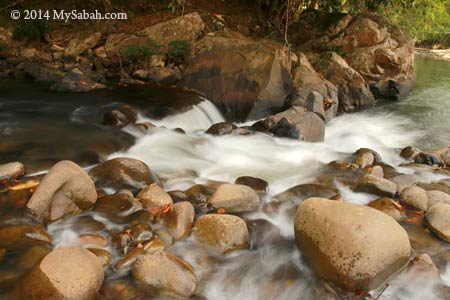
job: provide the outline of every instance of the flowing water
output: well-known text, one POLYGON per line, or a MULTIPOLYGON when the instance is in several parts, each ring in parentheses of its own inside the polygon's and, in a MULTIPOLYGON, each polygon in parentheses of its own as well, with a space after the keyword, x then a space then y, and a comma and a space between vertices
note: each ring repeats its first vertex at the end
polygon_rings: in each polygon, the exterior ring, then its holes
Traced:
MULTIPOLYGON (((36 84, 18 83, 20 87, 28 87, 23 93, 9 82, 0 84, 0 88, 6 92, 0 93, 0 163, 15 160, 29 163, 34 171, 45 169, 50 163, 63 158, 83 160, 79 155, 97 145, 109 143, 109 158, 126 156, 144 160, 164 181, 166 190, 184 190, 195 184, 216 181, 233 182, 238 176, 255 176, 269 181, 269 191, 263 201, 270 202, 273 196, 293 186, 313 181, 323 166, 331 161, 346 158, 357 149, 364 147, 377 151, 386 163, 396 166, 404 162, 397 154, 402 147, 413 145, 423 149, 450 146, 450 63, 423 59, 417 59, 417 86, 411 96, 401 101, 388 103, 363 112, 337 117, 327 124, 325 142, 313 144, 259 134, 247 136, 214 136, 204 134, 204 130, 223 119, 219 111, 208 101, 183 92, 169 89, 153 88, 148 91, 143 88, 137 93, 122 89, 80 96, 72 94, 49 94, 36 84), (118 132, 99 124, 99 117, 105 110, 124 102, 131 103, 151 112, 139 117, 141 122, 148 121, 167 128, 153 128, 144 134, 129 126, 118 132), (187 134, 178 133, 170 128, 183 128, 187 134), (159 110, 163 103, 174 110, 159 110)), ((261 211, 245 215, 246 220, 266 220, 274 224, 275 238, 268 232, 260 237, 250 250, 238 251, 224 257, 218 257, 199 247, 191 238, 175 244, 170 251, 182 257, 194 267, 200 282, 199 294, 209 300, 243 299, 248 300, 279 299, 340 299, 347 296, 333 294, 328 286, 316 278, 304 262, 294 243, 293 219, 288 206, 271 215, 261 211)), ((415 281, 402 274, 383 293, 379 299, 436 299, 436 284, 435 280, 419 279, 420 284, 403 284, 415 281)), ((69 220, 52 224, 49 229, 56 247, 76 243, 77 237, 69 220)), ((372 195, 355 193, 342 185, 337 184, 344 200, 359 204, 366 204, 376 198, 372 195)), ((399 167, 403 173, 415 173, 425 181, 432 182, 442 178, 430 173, 399 167)), ((439 264, 442 280, 450 285, 450 266, 439 264)), ((449 247, 430 237, 441 251, 450 251, 449 247)), ((116 280, 119 276, 110 272, 108 276, 116 280)), ((122 227, 108 222, 107 227, 122 227)), ((375 298, 380 291, 373 291, 375 298)))

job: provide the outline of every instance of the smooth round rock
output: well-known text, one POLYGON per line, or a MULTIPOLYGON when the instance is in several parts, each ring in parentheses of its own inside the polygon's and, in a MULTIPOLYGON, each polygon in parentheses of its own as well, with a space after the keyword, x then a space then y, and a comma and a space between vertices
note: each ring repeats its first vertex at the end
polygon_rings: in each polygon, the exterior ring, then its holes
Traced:
POLYGON ((173 204, 173 202, 169 194, 162 188, 156 183, 152 183, 152 184, 148 186, 141 190, 137 196, 137 198, 142 204, 143 208, 148 209, 157 213, 162 210, 173 204))
POLYGON ((8 180, 15 179, 25 174, 25 168, 23 164, 19 162, 13 162, 9 163, 0 165, 0 181, 4 180, 8 180))
POLYGON ((415 208, 425 211, 428 209, 428 199, 427 192, 423 189, 417 186, 412 186, 414 187, 408 187, 403 190, 400 195, 400 200, 408 205, 409 205, 415 208))
POLYGON ((83 169, 76 164, 70 161, 61 161, 54 165, 44 177, 26 206, 29 213, 41 221, 50 222, 64 217, 68 215, 77 213, 90 208, 94 205, 97 199, 97 193, 93 182, 83 169))
POLYGON ((298 246, 313 268, 319 275, 348 291, 362 290, 367 291, 378 287, 408 262, 411 250, 408 234, 394 219, 379 211, 366 206, 362 206, 319 198, 311 198, 304 201, 299 208, 294 223, 296 241, 298 246))
POLYGON ((257 193, 251 188, 245 185, 235 184, 222 184, 216 191, 208 200, 209 204, 215 208, 222 208, 228 213, 233 213, 250 212, 255 210, 261 205, 261 201, 257 193))
POLYGON ((428 200, 428 208, 430 208, 437 203, 441 203, 450 204, 450 195, 444 192, 437 190, 428 190, 430 191, 426 191, 426 193, 428 200))
POLYGON ((194 206, 189 202, 183 201, 175 203, 169 213, 165 217, 165 222, 167 226, 169 231, 175 240, 180 240, 185 238, 189 235, 192 228, 195 214, 194 206))
POLYGON ((426 217, 426 222, 431 231, 437 236, 445 241, 450 242, 450 205, 443 203, 436 203, 427 210, 426 217))
POLYGON ((132 276, 140 287, 152 295, 171 295, 185 297, 190 297, 194 295, 197 284, 197 279, 193 269, 188 263, 170 253, 163 251, 154 251, 146 254, 137 259, 132 269, 132 276))
POLYGON ((64 247, 53 251, 44 257, 42 261, 33 267, 33 268, 20 282, 16 287, 15 294, 18 300, 39 300, 43 299, 50 300, 91 300, 99 290, 103 282, 104 276, 103 266, 94 254, 87 250, 79 247, 64 247))
POLYGON ((220 253, 228 253, 236 250, 249 248, 250 242, 248 229, 246 223, 240 218, 236 216, 223 214, 209 214, 199 217, 196 221, 192 232, 197 241, 210 247, 220 253))
POLYGON ((158 181, 155 175, 154 176, 149 167, 144 162, 131 158, 121 157, 109 160, 98 165, 89 172, 89 175, 94 178, 96 184, 102 187, 109 187, 117 190, 130 188, 131 189, 141 189, 148 185, 158 181))
POLYGON ((392 197, 396 194, 397 190, 397 185, 389 180, 371 175, 365 175, 361 181, 357 185, 355 189, 356 192, 361 192, 374 194, 383 197, 392 197))

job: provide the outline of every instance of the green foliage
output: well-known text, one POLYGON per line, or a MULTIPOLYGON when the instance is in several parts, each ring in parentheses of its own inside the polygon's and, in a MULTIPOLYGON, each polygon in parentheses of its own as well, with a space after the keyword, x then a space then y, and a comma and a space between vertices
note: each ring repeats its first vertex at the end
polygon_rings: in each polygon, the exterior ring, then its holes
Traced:
POLYGON ((172 10, 172 12, 173 14, 176 10, 181 9, 183 8, 184 2, 186 0, 170 0, 167 6, 167 8, 172 10))
POLYGON ((44 35, 50 31, 44 20, 40 20, 24 20, 20 22, 14 27, 13 34, 13 38, 19 40, 23 39, 28 40, 39 40, 43 39, 44 35))
POLYGON ((387 7, 383 14, 392 22, 404 30, 409 36, 416 38, 420 42, 427 40, 433 40, 445 42, 450 33, 450 0, 416 0, 414 4, 409 8, 395 7, 396 6, 387 7))
POLYGON ((176 58, 181 59, 186 62, 188 59, 190 55, 191 49, 190 43, 187 41, 181 40, 177 40, 169 43, 169 48, 167 53, 169 62, 173 62, 176 58))
POLYGON ((132 62, 136 62, 140 60, 148 60, 151 56, 159 53, 159 48, 162 46, 157 42, 153 41, 146 45, 133 45, 129 46, 122 51, 122 55, 127 58, 131 60, 132 62))

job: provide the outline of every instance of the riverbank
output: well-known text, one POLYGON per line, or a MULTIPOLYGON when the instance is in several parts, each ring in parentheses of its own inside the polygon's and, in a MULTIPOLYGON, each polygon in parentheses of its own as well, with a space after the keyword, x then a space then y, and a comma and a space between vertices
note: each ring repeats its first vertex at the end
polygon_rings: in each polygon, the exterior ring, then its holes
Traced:
POLYGON ((450 61, 450 49, 448 50, 438 50, 422 48, 415 48, 415 54, 418 56, 424 57, 441 60, 446 61, 450 61))

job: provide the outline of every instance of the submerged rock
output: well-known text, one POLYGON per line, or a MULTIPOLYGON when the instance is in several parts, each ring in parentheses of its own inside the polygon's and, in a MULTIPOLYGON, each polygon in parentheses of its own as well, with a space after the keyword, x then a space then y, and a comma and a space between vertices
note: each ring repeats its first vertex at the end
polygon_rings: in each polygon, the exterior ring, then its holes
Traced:
POLYGON ((98 165, 89 172, 89 175, 94 179, 95 183, 101 187, 109 187, 117 190, 129 188, 134 189, 141 189, 148 185, 158 181, 157 177, 153 174, 148 166, 144 162, 131 158, 121 157, 109 160, 98 165))
POLYGON ((249 234, 246 223, 240 218, 236 216, 223 214, 210 214, 199 217, 196 221, 193 230, 193 234, 197 241, 211 248, 220 253, 228 253, 236 250, 249 248, 250 245, 249 234))
POLYGON ((156 251, 154 252, 148 253, 138 258, 132 269, 132 274, 137 284, 151 295, 165 295, 183 297, 190 297, 194 295, 197 284, 197 279, 193 268, 186 262, 170 253, 163 251, 156 251))
POLYGON ((205 133, 213 135, 221 136, 223 135, 230 134, 234 131, 233 130, 237 128, 237 126, 232 123, 228 122, 220 122, 222 123, 218 123, 211 125, 211 126, 205 133))
POLYGON ((374 194, 380 196, 392 197, 396 194, 397 190, 397 185, 389 180, 371 175, 365 175, 358 183, 354 191, 374 194))
POLYGON ((97 194, 94 184, 91 179, 82 168, 70 161, 61 161, 53 166, 44 177, 26 206, 28 212, 39 220, 48 222, 56 220, 68 215, 81 212, 90 208, 94 205, 97 199, 97 194))
POLYGON ((38 245, 51 245, 51 237, 43 227, 39 225, 30 225, 0 225, 0 248, 3 248, 9 251, 12 250, 24 250, 32 247, 38 245))
POLYGON ((384 197, 375 200, 369 203, 368 206, 383 212, 384 213, 390 216, 396 220, 399 221, 403 219, 404 215, 398 208, 394 203, 394 200, 390 198, 384 197))
POLYGON ((217 208, 222 208, 228 213, 233 213, 248 212, 253 211, 258 208, 261 204, 260 198, 256 192, 251 188, 245 185, 235 184, 222 184, 209 199, 208 202, 212 207, 217 208))
POLYGON ((59 92, 88 92, 93 90, 106 88, 105 85, 94 80, 87 76, 82 72, 76 68, 69 72, 62 77, 62 79, 51 86, 51 90, 59 92))
POLYGON ((268 182, 262 179, 254 177, 248 176, 240 176, 242 177, 238 177, 235 181, 235 184, 245 185, 248 186, 254 190, 259 193, 263 193, 267 192, 268 186, 268 182))
POLYGON ((103 266, 94 254, 85 249, 78 247, 64 247, 51 252, 27 274, 21 280, 16 286, 14 293, 16 300, 36 300, 40 299, 53 300, 91 300, 99 290, 103 282, 104 276, 103 266))
POLYGON ((124 105, 122 106, 112 110, 105 113, 103 117, 103 124, 118 127, 124 127, 130 124, 134 124, 136 122, 137 118, 137 113, 136 109, 128 105, 124 105))
POLYGON ((355 291, 362 290, 367 291, 378 287, 392 275, 403 267, 408 261, 411 250, 408 234, 394 219, 383 213, 369 207, 317 198, 311 198, 304 201, 298 210, 294 225, 297 244, 312 266, 319 275, 345 289, 349 291, 355 291))

